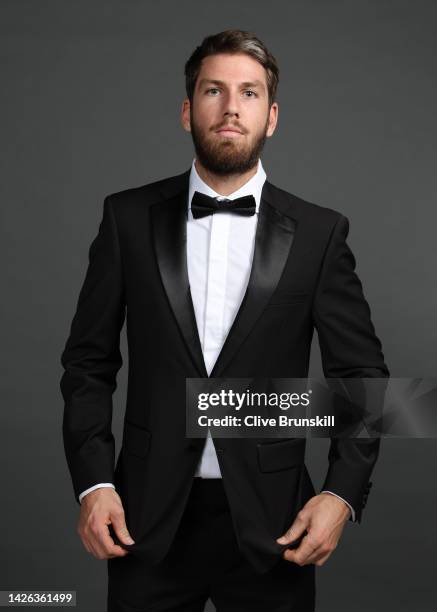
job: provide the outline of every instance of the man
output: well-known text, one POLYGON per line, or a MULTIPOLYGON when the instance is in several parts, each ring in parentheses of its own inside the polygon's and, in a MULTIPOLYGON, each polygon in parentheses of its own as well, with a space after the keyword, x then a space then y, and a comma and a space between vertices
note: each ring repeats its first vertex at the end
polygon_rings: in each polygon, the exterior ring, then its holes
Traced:
POLYGON ((77 500, 81 503, 78 531, 87 551, 100 559, 108 559, 108 611, 202 610, 209 596, 219 611, 314 611, 314 569, 327 561, 337 544, 347 519, 360 521, 379 447, 377 440, 331 439, 328 473, 320 494, 316 494, 304 464, 305 439, 188 439, 185 435, 185 380, 190 377, 307 377, 313 328, 317 328, 325 377, 387 377, 388 372, 355 268, 355 259, 346 243, 348 219, 336 211, 304 201, 269 183, 259 157, 265 142, 275 131, 278 117, 276 60, 258 38, 247 32, 232 29, 206 38, 185 65, 187 96, 182 105, 182 127, 192 135, 196 156, 189 170, 179 175, 106 197, 101 225, 89 253, 89 265, 62 359, 65 370, 61 383, 65 406, 63 430, 66 454, 77 500), (121 360, 118 338, 127 312, 129 379, 122 448, 115 467, 114 438, 111 429, 112 397, 121 360))

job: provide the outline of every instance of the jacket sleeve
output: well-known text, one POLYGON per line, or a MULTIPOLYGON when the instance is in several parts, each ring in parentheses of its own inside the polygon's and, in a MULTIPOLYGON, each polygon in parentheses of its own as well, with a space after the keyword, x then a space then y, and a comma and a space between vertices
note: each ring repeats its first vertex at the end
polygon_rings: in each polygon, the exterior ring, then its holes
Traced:
POLYGON ((122 364, 120 348, 120 333, 125 317, 125 300, 119 242, 113 209, 109 195, 104 201, 103 216, 98 232, 89 249, 89 263, 66 344, 60 360, 64 369, 60 384, 64 401, 63 428, 64 448, 77 503, 81 492, 98 483, 113 483, 114 476, 115 445, 111 427, 112 419, 112 395, 116 387, 116 375, 122 364))
MULTIPOLYGON (((355 271, 356 260, 346 241, 349 229, 349 220, 341 214, 333 229, 323 262, 313 304, 313 319, 318 335, 325 378, 384 378, 389 376, 389 371, 385 363, 381 345, 372 323, 369 306, 363 294, 362 285, 355 271)), ((325 480, 321 490, 329 490, 346 500, 355 509, 356 521, 360 523, 362 510, 366 504, 367 496, 372 485, 369 479, 378 456, 380 445, 380 438, 348 438, 332 438, 328 457, 329 466, 325 480)))

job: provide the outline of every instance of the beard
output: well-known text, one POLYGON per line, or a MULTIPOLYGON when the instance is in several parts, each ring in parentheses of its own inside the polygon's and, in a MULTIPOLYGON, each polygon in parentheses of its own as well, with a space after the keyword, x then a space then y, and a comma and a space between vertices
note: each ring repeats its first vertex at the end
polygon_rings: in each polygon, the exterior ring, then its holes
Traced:
POLYGON ((268 116, 262 130, 256 136, 251 143, 244 145, 238 142, 242 139, 229 138, 207 137, 204 132, 197 127, 191 112, 190 114, 192 139, 197 158, 205 169, 219 176, 238 175, 249 171, 258 163, 258 159, 265 144, 268 125, 268 116))

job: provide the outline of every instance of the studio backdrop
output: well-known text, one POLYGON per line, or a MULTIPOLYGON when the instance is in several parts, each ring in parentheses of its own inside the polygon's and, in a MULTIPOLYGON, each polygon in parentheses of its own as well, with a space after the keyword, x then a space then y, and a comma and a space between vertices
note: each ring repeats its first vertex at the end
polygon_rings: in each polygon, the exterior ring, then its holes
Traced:
MULTIPOLYGON (((2 129, 1 228, 2 293, 0 591, 76 591, 78 611, 105 610, 106 564, 87 554, 75 530, 79 514, 65 460, 62 438, 61 355, 87 265, 89 246, 96 235, 106 195, 187 171, 193 159, 192 141, 179 122, 184 93, 183 63, 206 35, 233 27, 252 31, 270 47, 280 65, 278 126, 261 157, 270 182, 303 199, 341 212, 351 222, 348 240, 392 378, 436 378, 437 304, 436 192, 437 8, 433 1, 259 1, 187 2, 116 1, 2 0, 0 7, 2 81, 1 116, 2 129)), ((335 554, 317 572, 318 610, 325 612, 367 611, 428 612, 436 605, 435 567, 437 490, 435 480, 437 457, 436 438, 426 436, 385 438, 372 479, 373 487, 361 524, 348 524, 335 554)), ((113 429, 119 451, 126 394, 128 360, 124 328, 120 342, 124 362, 114 396, 113 429)), ((319 487, 326 470, 329 439, 317 438, 307 443, 307 467, 319 487)), ((309 376, 322 377, 317 336, 314 339, 309 376)))

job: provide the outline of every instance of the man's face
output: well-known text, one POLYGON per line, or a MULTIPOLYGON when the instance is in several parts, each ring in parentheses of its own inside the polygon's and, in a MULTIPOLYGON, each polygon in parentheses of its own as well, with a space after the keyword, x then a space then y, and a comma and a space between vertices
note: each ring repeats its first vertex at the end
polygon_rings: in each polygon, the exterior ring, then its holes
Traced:
POLYGON ((191 132, 197 159, 209 171, 219 175, 241 174, 248 171, 256 165, 266 139, 272 135, 276 125, 278 106, 275 102, 269 110, 266 72, 261 64, 246 54, 219 54, 204 58, 196 83, 192 104, 185 98, 182 109, 182 122, 185 129, 191 132))

